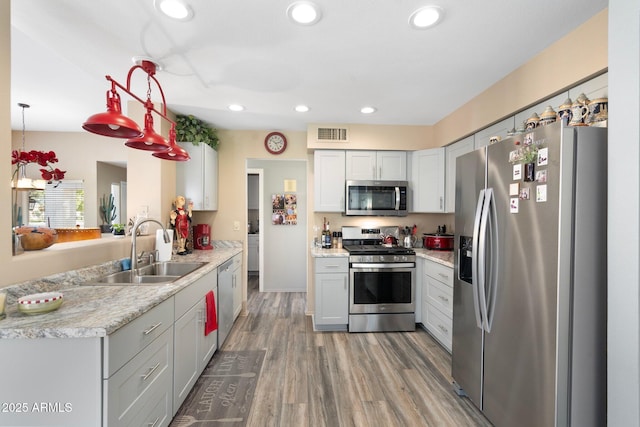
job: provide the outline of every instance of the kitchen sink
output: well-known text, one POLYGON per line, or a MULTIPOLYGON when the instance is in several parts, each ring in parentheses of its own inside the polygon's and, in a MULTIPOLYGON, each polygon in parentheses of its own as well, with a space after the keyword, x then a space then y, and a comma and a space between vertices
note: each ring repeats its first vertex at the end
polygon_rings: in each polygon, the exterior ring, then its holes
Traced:
POLYGON ((201 262, 157 262, 152 264, 144 265, 138 268, 138 274, 135 276, 131 270, 116 272, 108 275, 86 284, 88 285, 128 284, 141 285, 155 285, 171 283, 205 265, 207 263, 201 262))

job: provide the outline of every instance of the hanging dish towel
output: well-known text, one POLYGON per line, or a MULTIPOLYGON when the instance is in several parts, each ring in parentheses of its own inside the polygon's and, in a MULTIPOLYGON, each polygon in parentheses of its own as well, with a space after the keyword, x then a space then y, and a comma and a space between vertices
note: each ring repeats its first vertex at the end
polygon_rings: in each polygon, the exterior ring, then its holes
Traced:
POLYGON ((215 299, 213 291, 209 291, 205 296, 206 308, 206 315, 205 330, 204 332, 205 336, 214 331, 218 329, 217 321, 216 306, 215 299))

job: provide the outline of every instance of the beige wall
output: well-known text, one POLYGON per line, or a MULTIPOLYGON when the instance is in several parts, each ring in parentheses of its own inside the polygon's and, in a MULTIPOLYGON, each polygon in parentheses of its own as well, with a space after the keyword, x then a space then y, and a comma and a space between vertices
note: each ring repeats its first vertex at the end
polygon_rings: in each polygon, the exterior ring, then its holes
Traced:
MULTIPOLYGON (((10 1, 0 1, 0 125, 0 158, 5 160, 0 162, 0 176, 4 176, 3 182, 10 183, 12 171, 10 162, 11 148, 11 128, 10 121, 11 115, 10 104, 11 100, 10 91, 11 86, 10 79, 10 1)), ((7 261, 12 258, 11 239, 11 223, 10 206, 11 194, 9 185, 0 185, 0 206, 3 206, 4 214, 0 216, 0 242, 6 242, 0 245, 0 271, 4 271, 8 268, 7 261)))
POLYGON ((309 131, 307 137, 307 145, 309 149, 329 149, 370 150, 405 150, 410 151, 434 147, 433 142, 433 128, 429 126, 360 125, 358 124, 339 124, 329 125, 323 124, 320 126, 335 127, 348 127, 348 142, 317 142, 314 125, 309 126, 309 131))

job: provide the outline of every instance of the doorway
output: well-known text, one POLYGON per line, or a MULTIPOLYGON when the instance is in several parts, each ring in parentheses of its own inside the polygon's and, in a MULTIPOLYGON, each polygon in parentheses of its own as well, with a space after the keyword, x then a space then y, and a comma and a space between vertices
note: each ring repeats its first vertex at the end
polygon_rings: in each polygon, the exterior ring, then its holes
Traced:
MULTIPOLYGON (((263 208, 264 202, 263 182, 264 170, 256 168, 247 168, 247 234, 247 263, 248 279, 254 283, 256 279, 258 283, 257 290, 263 292, 263 252, 263 233, 261 233, 261 224, 263 224, 263 208)), ((254 289, 257 287, 249 287, 254 289)))

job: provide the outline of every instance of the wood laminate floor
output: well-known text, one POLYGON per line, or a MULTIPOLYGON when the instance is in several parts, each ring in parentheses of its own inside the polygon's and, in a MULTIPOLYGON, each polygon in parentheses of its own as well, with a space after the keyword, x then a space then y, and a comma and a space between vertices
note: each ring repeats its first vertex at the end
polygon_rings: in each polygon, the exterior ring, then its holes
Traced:
POLYGON ((491 425, 467 399, 459 397, 453 392, 450 375, 450 355, 422 329, 409 333, 376 333, 314 332, 311 317, 305 315, 305 293, 261 293, 257 291, 257 277, 249 277, 248 315, 238 318, 222 350, 267 350, 247 426, 328 426, 487 426, 491 425))

